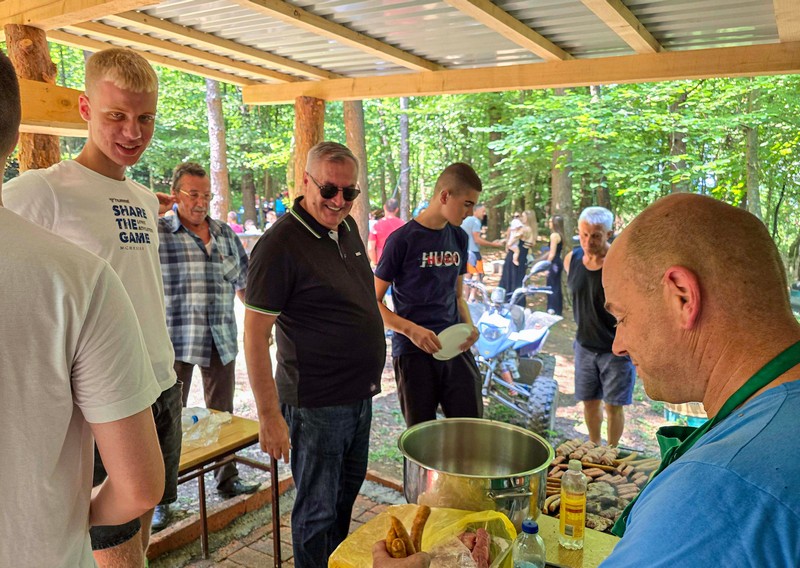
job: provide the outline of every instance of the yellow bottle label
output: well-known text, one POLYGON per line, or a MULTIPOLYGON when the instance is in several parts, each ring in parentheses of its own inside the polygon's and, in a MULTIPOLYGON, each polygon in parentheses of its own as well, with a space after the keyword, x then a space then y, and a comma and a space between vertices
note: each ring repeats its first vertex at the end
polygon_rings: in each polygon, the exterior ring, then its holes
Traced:
POLYGON ((581 494, 569 493, 562 488, 561 494, 560 511, 560 533, 564 536, 576 539, 582 539, 584 536, 584 530, 586 514, 586 499, 585 494, 581 494))

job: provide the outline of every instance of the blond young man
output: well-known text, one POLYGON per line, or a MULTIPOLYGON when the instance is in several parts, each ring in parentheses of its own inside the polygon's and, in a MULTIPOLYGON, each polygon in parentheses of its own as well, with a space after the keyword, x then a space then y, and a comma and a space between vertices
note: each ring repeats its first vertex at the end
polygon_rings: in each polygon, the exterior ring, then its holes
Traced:
MULTIPOLYGON (((79 111, 88 124, 88 140, 76 159, 63 161, 47 169, 27 171, 7 185, 7 206, 27 218, 107 260, 120 278, 134 306, 144 337, 151 366, 162 392, 152 408, 164 460, 166 480, 161 505, 177 500, 177 472, 180 454, 181 389, 173 368, 174 354, 166 326, 163 285, 158 250, 157 220, 160 208, 166 210, 174 200, 168 196, 157 196, 125 175, 127 167, 136 164, 152 138, 157 104, 158 79, 153 69, 142 57, 130 50, 115 48, 96 53, 86 63, 86 91, 79 97, 79 111)), ((92 527, 91 534, 95 559, 100 566, 141 566, 148 542, 152 515, 151 509, 138 519, 121 525, 92 527)), ((96 453, 94 484, 99 485, 106 477, 102 454, 96 453)))
POLYGON ((408 426, 436 418, 436 410, 440 403, 447 417, 481 417, 483 408, 478 370, 469 348, 479 337, 475 327, 460 347, 461 353, 450 360, 440 361, 432 356, 443 348, 437 334, 460 321, 472 325, 469 309, 462 295, 463 276, 466 272, 468 236, 460 226, 464 219, 472 213, 482 187, 481 179, 468 164, 456 163, 447 167, 437 179, 430 205, 416 218, 394 232, 387 240, 383 255, 375 271, 375 293, 385 327, 395 332, 392 347, 393 361, 401 409, 408 426), (393 288, 395 312, 390 310, 381 302, 390 284, 393 288))
MULTIPOLYGON (((130 521, 154 506, 163 494, 164 470, 150 407, 161 392, 150 365, 134 309, 117 275, 107 262, 2 207, 0 200, 0 247, 3 257, 0 304, 0 422, 3 490, 0 495, 0 566, 46 566, 50 568, 85 568, 94 567, 88 527, 130 521), (108 478, 92 491, 91 469, 93 438, 108 467, 108 478)), ((3 164, 16 143, 20 117, 20 98, 16 75, 6 55, 0 55, 0 160, 3 164)))

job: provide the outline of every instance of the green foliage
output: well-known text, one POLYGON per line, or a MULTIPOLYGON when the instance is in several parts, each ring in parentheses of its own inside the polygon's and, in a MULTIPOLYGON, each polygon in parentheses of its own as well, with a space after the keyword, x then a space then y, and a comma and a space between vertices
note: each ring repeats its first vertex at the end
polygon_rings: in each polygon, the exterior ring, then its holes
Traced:
MULTIPOLYGON (((597 201, 601 193, 608 192, 612 209, 625 222, 647 205, 677 187, 714 196, 735 205, 753 207, 747 200, 747 130, 757 128, 758 199, 764 221, 784 254, 800 249, 800 216, 795 214, 800 204, 796 181, 800 167, 797 149, 800 142, 800 79, 796 76, 725 79, 567 89, 559 96, 548 90, 409 98, 410 198, 412 206, 429 197, 436 178, 445 165, 459 160, 471 163, 485 182, 484 199, 506 209, 533 208, 541 220, 550 212, 552 168, 569 168, 574 210, 597 201), (555 149, 567 152, 554 164, 555 149)), ((249 107, 242 102, 241 88, 222 84, 232 201, 240 203, 242 175, 251 172, 259 195, 264 195, 268 182, 273 192, 287 188, 287 166, 293 158, 294 112, 291 105, 249 107)), ((154 189, 165 190, 173 167, 184 159, 209 164, 209 148, 204 79, 157 67, 161 83, 157 130, 150 148, 130 175, 154 189)), ((363 102, 371 208, 379 208, 385 198, 396 196, 400 177, 400 105, 398 99, 376 99, 363 102)), ((54 44, 50 53, 59 71, 58 84, 82 88, 84 53, 54 44)), ((345 142, 343 103, 331 102, 326 107, 325 138, 345 142)), ((64 139, 64 157, 76 155, 83 143, 78 139, 64 139)))

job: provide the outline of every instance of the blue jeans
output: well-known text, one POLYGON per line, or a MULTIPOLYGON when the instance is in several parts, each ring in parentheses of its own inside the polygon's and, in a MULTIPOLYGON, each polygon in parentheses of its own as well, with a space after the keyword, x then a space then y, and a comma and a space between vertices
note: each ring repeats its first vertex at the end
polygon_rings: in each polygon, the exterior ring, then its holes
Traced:
POLYGON ((292 514, 292 529, 294 565, 299 568, 326 568, 329 555, 348 535, 353 505, 366 475, 372 407, 371 398, 353 404, 315 408, 304 408, 282 405, 282 411, 289 427, 291 443, 291 467, 296 489, 296 498, 292 514))

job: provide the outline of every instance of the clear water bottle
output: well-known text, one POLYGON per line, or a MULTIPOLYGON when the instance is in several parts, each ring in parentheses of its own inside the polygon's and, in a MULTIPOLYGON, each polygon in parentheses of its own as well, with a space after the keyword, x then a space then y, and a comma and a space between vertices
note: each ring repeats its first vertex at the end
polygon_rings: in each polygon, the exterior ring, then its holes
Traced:
POLYGON ((537 523, 531 519, 525 519, 522 524, 522 531, 517 537, 512 546, 513 568, 544 568, 546 563, 546 554, 544 541, 539 534, 539 528, 537 523))
POLYGON ((569 467, 562 477, 561 484, 560 521, 559 544, 567 549, 583 549, 585 523, 586 519, 586 496, 587 480, 586 476, 582 471, 582 463, 578 460, 569 460, 569 467))

